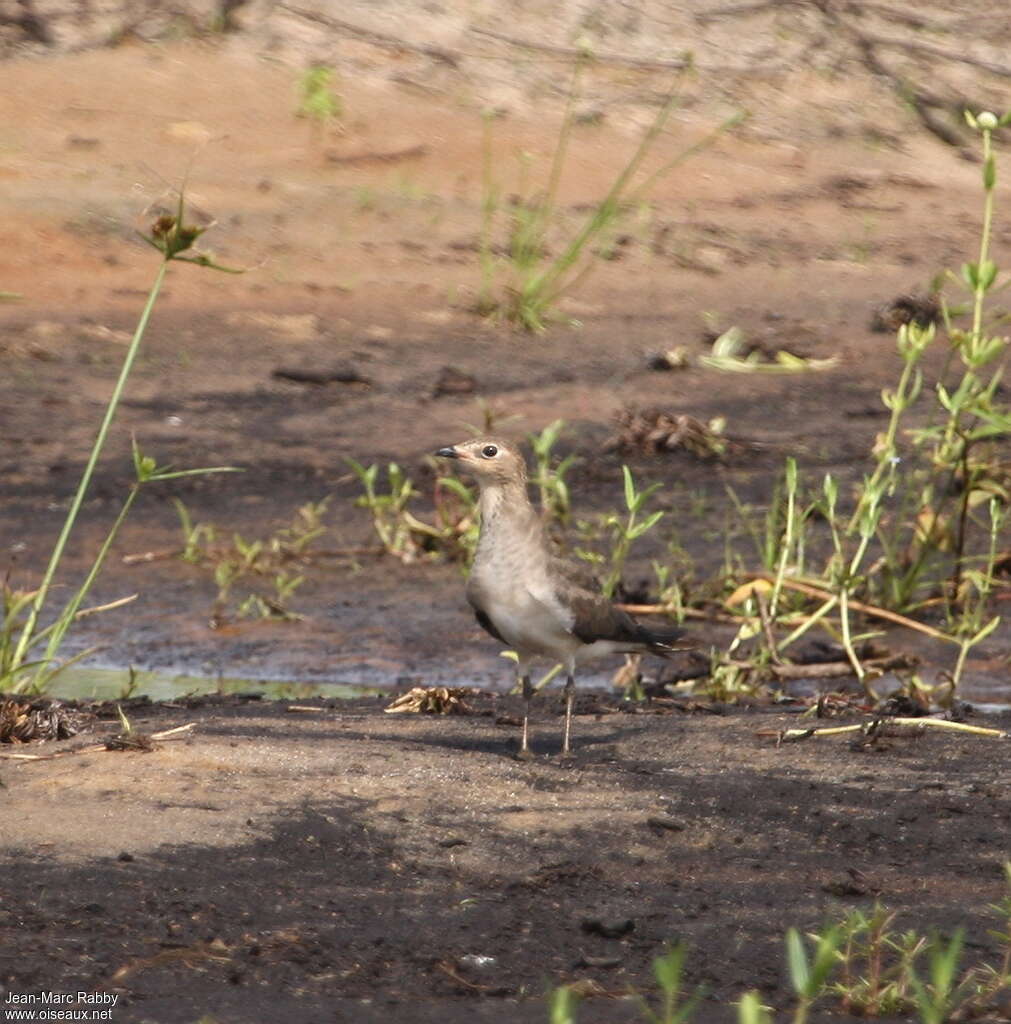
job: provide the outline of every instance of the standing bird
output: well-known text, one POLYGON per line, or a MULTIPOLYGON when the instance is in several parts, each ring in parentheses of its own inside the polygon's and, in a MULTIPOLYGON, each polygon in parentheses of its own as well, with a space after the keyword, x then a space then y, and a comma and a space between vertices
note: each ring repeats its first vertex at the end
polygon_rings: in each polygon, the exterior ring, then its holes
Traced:
POLYGON ((600 593, 591 574, 579 566, 553 555, 540 517, 528 498, 526 464, 519 450, 501 439, 485 437, 438 449, 436 456, 457 460, 461 466, 475 476, 480 488, 480 535, 467 586, 467 596, 479 624, 494 637, 515 650, 518 656, 518 674, 525 703, 520 757, 529 757, 528 722, 533 689, 529 674, 529 660, 542 655, 564 665, 566 710, 562 754, 569 754, 576 663, 606 654, 650 652, 667 658, 674 651, 673 642, 681 635, 678 629, 653 630, 637 622, 600 593))

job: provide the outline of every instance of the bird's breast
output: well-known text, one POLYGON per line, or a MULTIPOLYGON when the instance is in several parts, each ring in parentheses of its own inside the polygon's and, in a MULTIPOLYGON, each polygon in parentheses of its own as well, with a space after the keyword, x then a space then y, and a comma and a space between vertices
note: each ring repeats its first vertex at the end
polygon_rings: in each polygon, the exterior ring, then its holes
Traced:
POLYGON ((524 654, 541 654, 561 659, 568 657, 572 649, 581 645, 571 632, 571 616, 552 593, 543 573, 526 566, 522 572, 506 560, 495 558, 474 566, 468 590, 473 603, 485 612, 505 641, 524 654))

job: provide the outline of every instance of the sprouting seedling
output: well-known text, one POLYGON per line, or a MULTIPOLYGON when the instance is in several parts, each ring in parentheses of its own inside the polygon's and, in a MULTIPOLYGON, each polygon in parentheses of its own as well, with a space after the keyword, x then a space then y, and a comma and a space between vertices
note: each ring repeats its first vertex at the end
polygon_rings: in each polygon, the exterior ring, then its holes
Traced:
POLYGON ((644 1001, 641 1006, 644 1015, 651 1024, 682 1024, 689 1020, 702 996, 702 991, 698 990, 685 1000, 683 998, 683 982, 682 978, 686 947, 683 942, 679 942, 654 959, 653 964, 653 972, 662 994, 660 1012, 652 1010, 644 1001))
POLYGON ((134 727, 123 710, 121 704, 117 703, 116 708, 117 713, 120 723, 123 735, 128 736, 133 733, 134 727))
POLYGON ((612 513, 606 519, 604 524, 612 530, 611 567, 602 587, 605 596, 611 597, 621 580, 623 569, 633 542, 655 527, 664 514, 662 510, 653 511, 643 521, 638 518, 650 497, 660 489, 661 485, 657 482, 640 491, 636 487, 631 472, 627 466, 622 466, 626 512, 625 517, 612 513))
POLYGON ((750 990, 743 995, 738 1003, 738 1024, 772 1024, 772 1016, 768 1009, 762 1002, 760 994, 754 990, 750 990))
POLYGON ((790 980, 798 1000, 793 1019, 794 1024, 805 1024, 812 1003, 822 994, 831 971, 837 962, 837 952, 841 939, 841 930, 836 926, 832 926, 816 937, 816 944, 812 957, 808 958, 803 938, 795 928, 789 928, 786 939, 787 957, 790 980))
POLYGON ((332 91, 332 83, 334 75, 333 69, 325 65, 317 64, 308 68, 301 77, 299 84, 300 96, 296 116, 309 119, 317 125, 321 126, 332 120, 340 117, 343 112, 343 105, 339 96, 332 91))
POLYGON ((578 1004, 578 996, 572 985, 562 985, 552 991, 549 997, 549 1014, 550 1024, 576 1024, 576 1008, 578 1004))
POLYGON ((929 959, 930 976, 927 982, 923 981, 916 972, 912 972, 911 981, 920 1015, 923 1024, 942 1024, 950 1019, 950 1015, 960 1001, 965 985, 957 983, 956 976, 964 942, 964 930, 959 928, 947 944, 935 935, 931 944, 929 959))
POLYGON ((547 426, 539 433, 529 435, 535 461, 533 480, 539 491, 542 510, 546 519, 567 523, 571 512, 570 493, 564 476, 577 460, 571 453, 552 468, 551 461, 552 451, 565 426, 564 420, 558 419, 547 426))

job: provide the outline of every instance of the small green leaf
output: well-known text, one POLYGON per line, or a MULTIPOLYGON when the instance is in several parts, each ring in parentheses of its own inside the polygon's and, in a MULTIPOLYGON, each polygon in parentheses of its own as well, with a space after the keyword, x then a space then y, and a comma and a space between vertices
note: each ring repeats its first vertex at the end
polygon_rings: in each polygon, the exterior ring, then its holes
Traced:
POLYGON ((685 952, 684 943, 678 943, 677 945, 667 950, 665 954, 654 959, 653 964, 653 971, 659 985, 665 993, 676 993, 680 988, 682 970, 685 952))
POLYGON ((550 1024, 576 1024, 576 1007, 578 1000, 571 986, 560 986, 551 993, 550 1000, 550 1024))
POLYGON ((786 939, 788 964, 791 982, 795 992, 801 996, 806 996, 811 978, 808 962, 802 938, 797 929, 791 927, 787 933, 786 939))
POLYGON ((1001 624, 1002 616, 996 616, 987 624, 972 638, 971 643, 974 645, 979 643, 992 633, 1001 624))
POLYGON ((623 465, 622 468, 624 484, 624 495, 626 506, 630 511, 634 509, 636 494, 632 475, 627 465, 623 465))
POLYGON ((761 1001, 761 997, 757 991, 751 990, 743 995, 738 1004, 738 1024, 772 1024, 772 1018, 768 1010, 761 1001))

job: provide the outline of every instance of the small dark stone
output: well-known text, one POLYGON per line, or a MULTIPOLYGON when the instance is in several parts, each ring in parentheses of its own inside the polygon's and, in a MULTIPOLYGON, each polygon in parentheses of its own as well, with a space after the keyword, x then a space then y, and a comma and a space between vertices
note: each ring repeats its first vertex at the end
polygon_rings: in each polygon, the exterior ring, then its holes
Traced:
POLYGON ((855 897, 866 896, 868 889, 851 878, 841 878, 824 883, 821 887, 823 891, 838 898, 855 897))
POLYGON ((619 938, 631 933, 635 928, 635 922, 631 919, 614 919, 584 918, 581 923, 582 930, 588 934, 596 935, 605 938, 619 938))
POLYGON ((305 384, 324 385, 332 383, 349 384, 356 384, 369 387, 373 384, 371 379, 360 373, 351 363, 342 363, 329 368, 307 367, 277 367, 272 372, 272 378, 305 384))
POLYGON ((574 966, 577 968, 583 967, 601 969, 612 968, 620 966, 623 962, 623 958, 619 956, 594 956, 582 955, 574 966))
POLYGON ((685 825, 679 821, 673 818, 665 816, 650 816, 647 820, 647 824, 652 828, 659 830, 672 831, 684 831, 685 825))
POLYGON ((136 859, 132 854, 126 851, 123 851, 118 855, 117 860, 125 863, 132 862, 136 859))
POLYGON ((446 366, 441 369, 433 389, 433 397, 437 398, 448 395, 461 395, 472 394, 477 388, 477 382, 473 377, 458 370, 451 366, 446 366))

